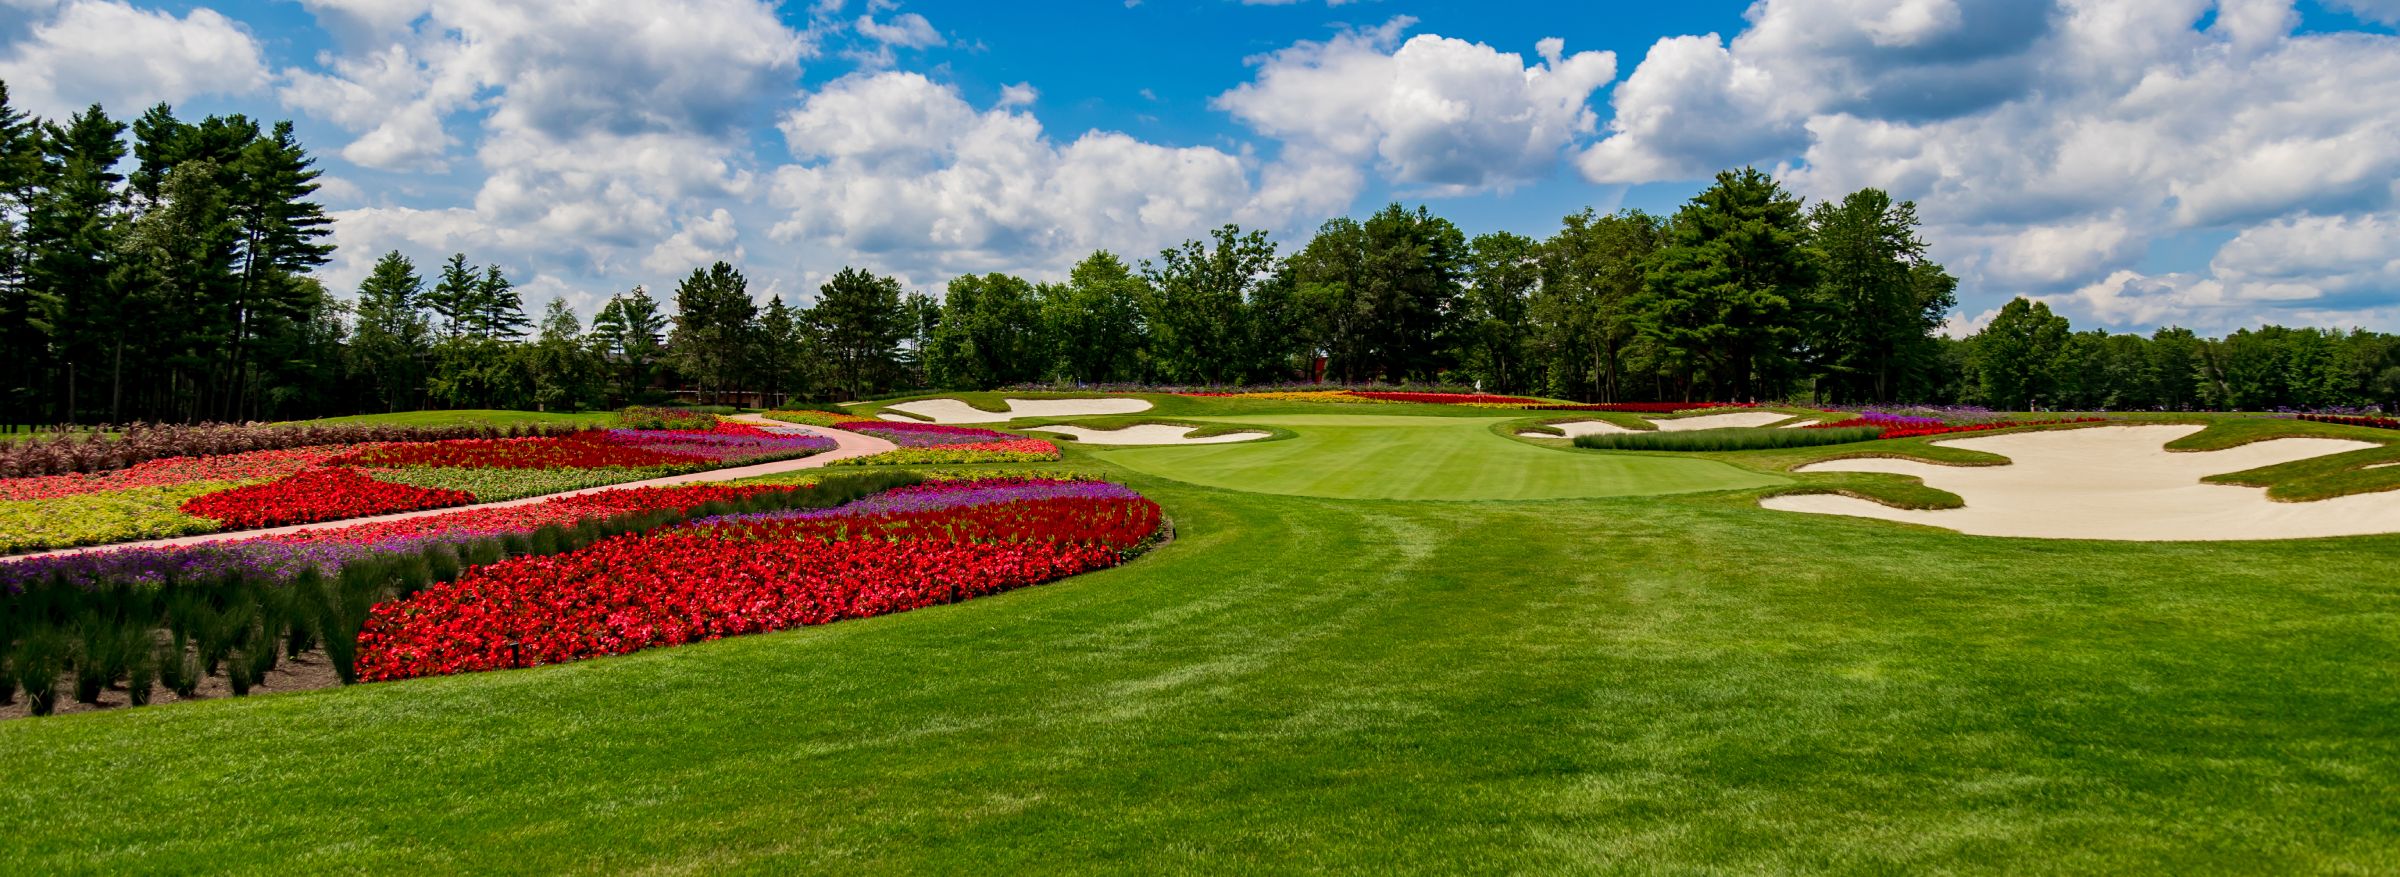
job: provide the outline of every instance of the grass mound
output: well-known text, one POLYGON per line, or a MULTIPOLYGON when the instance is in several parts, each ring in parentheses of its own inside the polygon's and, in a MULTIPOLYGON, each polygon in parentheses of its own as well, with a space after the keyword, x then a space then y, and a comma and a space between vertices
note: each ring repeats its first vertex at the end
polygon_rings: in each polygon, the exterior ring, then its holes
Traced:
POLYGON ((1730 428, 1678 432, 1670 431, 1592 434, 1576 437, 1574 443, 1577 448, 1600 450, 1701 452, 1770 450, 1843 444, 1874 440, 1881 436, 1882 430, 1875 427, 1801 429, 1730 428))

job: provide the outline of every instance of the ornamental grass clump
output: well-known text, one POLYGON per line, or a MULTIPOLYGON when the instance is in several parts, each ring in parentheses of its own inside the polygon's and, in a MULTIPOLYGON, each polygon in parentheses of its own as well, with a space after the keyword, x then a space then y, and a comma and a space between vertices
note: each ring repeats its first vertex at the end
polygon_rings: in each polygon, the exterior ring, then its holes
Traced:
POLYGON ((1574 439, 1574 446, 1585 449, 1631 451, 1708 452, 1785 449, 1842 444, 1875 440, 1883 435, 1881 427, 1859 427, 1820 429, 1780 429, 1734 428, 1686 431, 1611 433, 1580 436, 1574 439))

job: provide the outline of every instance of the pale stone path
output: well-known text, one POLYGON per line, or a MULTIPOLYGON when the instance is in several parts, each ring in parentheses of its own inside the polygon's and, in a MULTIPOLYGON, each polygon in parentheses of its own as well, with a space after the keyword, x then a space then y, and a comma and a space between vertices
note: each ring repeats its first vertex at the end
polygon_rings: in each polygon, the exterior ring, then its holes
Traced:
POLYGON ((662 487, 730 481, 822 467, 836 460, 869 455, 895 449, 896 445, 886 440, 843 430, 804 426, 772 420, 756 414, 730 415, 737 422, 834 438, 836 449, 802 458, 682 474, 511 500, 272 528, 225 532, 136 542, 125 542, 0 557, 4 560, 53 555, 67 555, 132 548, 182 547, 370 523, 395 521, 452 513, 468 509, 503 508, 534 504, 556 498, 629 488, 662 487))

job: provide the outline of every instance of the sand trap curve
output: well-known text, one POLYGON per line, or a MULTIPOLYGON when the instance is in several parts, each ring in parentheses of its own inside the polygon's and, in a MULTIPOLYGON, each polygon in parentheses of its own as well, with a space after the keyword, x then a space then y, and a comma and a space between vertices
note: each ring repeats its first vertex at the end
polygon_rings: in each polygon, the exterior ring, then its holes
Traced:
POLYGON ((2368 442, 2312 438, 2273 439, 2219 451, 2170 453, 2163 446, 2204 428, 2185 424, 2086 428, 1951 440, 1937 444, 2007 456, 2010 465, 1981 467, 1946 466, 1895 459, 1835 460, 1794 470, 1891 473, 1921 477, 1927 485, 1962 497, 1965 508, 1946 510, 1904 510, 1837 494, 1770 497, 1760 505, 1783 511, 1854 516, 1928 525, 1976 535, 2141 541, 2221 541, 2345 536, 2400 532, 2400 492, 2385 492, 2298 503, 2272 502, 2264 489, 2201 483, 2200 478, 2372 447, 2368 442))
POLYGON ((1724 428, 1761 427, 1789 419, 1794 415, 1770 411, 1750 411, 1733 413, 1669 419, 1648 419, 1662 431, 1689 431, 1724 428))
POLYGON ((1272 434, 1264 432, 1241 432, 1202 437, 1189 436, 1197 427, 1156 424, 1142 424, 1115 429, 1097 429, 1069 425, 1032 427, 1026 430, 1058 433, 1073 436, 1079 443, 1094 445, 1192 445, 1223 444, 1266 439, 1272 434))
POLYGON ((1626 433, 1639 431, 1608 422, 1595 420, 1552 423, 1546 425, 1560 431, 1564 436, 1530 430, 1520 430, 1518 434, 1522 436, 1552 438, 1564 437, 1570 439, 1587 435, 1626 433))
MULTIPOLYGON (((1725 428, 1758 427, 1788 419, 1793 415, 1774 412, 1741 412, 1725 414, 1671 419, 1644 418, 1662 431, 1690 431, 1725 428)), ((1640 431, 1605 421, 1588 420, 1545 424, 1561 431, 1567 439, 1588 435, 1630 433, 1640 431)), ((1541 432, 1521 430, 1518 435, 1533 437, 1560 437, 1541 432)))
MULTIPOLYGON (((1020 418, 1065 417, 1128 414, 1146 411, 1153 407, 1149 401, 1140 399, 1054 399, 1034 400, 1010 398, 1004 400, 1011 410, 1004 412, 982 411, 955 399, 924 400, 888 406, 888 410, 918 414, 942 424, 966 424, 999 423, 1020 418)), ((883 420, 906 421, 912 419, 885 413, 883 420)))

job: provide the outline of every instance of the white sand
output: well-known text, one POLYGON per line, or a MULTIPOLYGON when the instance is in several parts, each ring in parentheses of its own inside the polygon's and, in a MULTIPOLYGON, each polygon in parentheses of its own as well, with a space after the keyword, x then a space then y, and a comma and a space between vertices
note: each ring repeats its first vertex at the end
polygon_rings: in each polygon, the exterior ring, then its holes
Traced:
POLYGON ((2400 462, 2385 463, 2375 464, 2363 467, 2363 469, 2372 470, 2400 466, 2400 462))
POLYGON ((1546 424, 1561 431, 1564 435, 1560 436, 1530 431, 1519 431, 1520 436, 1544 438, 1573 438, 1588 435, 1637 432, 1639 431, 1608 422, 1595 420, 1546 424))
MULTIPOLYGON (((967 424, 1000 423, 1019 418, 1065 417, 1126 414, 1148 411, 1153 406, 1148 400, 1123 398, 1026 400, 1027 399, 1004 399, 1011 409, 1006 412, 989 412, 980 410, 954 399, 931 399, 889 406, 890 410, 901 411, 922 415, 942 424, 967 424)), ((885 420, 903 421, 907 418, 887 414, 882 416, 885 420)))
MULTIPOLYGON (((1775 412, 1741 412, 1735 413, 1671 419, 1644 418, 1662 431, 1688 431, 1723 428, 1759 427, 1789 419, 1794 415, 1775 412)), ((1562 431, 1568 439, 1587 435, 1641 432, 1605 421, 1592 420, 1546 424, 1562 431)), ((1518 435, 1530 437, 1560 437, 1536 432, 1520 431, 1518 435)))
POLYGON ((1723 428, 1744 427, 1761 427, 1788 419, 1794 415, 1770 411, 1750 411, 1744 412, 1669 419, 1648 419, 1662 431, 1688 431, 1723 428))
POLYGON ((1203 437, 1191 437, 1187 435, 1199 428, 1158 424, 1142 424, 1117 429, 1103 430, 1077 426, 1049 426, 1031 427, 1026 430, 1058 433, 1073 436, 1079 443, 1095 445, 1198 445, 1234 443, 1268 438, 1272 434, 1265 432, 1242 432, 1203 437))
POLYGON ((2323 537, 2400 532, 2400 490, 2300 503, 2273 502, 2261 488, 2205 484, 2199 478, 2371 447, 2368 442, 2311 438, 2275 439, 2212 452, 2169 452, 2163 445, 2203 429, 2192 424, 2087 428, 1958 439, 1938 444, 2007 456, 2011 465, 1980 467, 1946 466, 1894 459, 1837 460, 1805 467, 1798 471, 1882 472, 1918 476, 1929 486, 1961 496, 1965 508, 1933 511, 1902 510, 1843 495, 1806 495, 1768 498, 1761 505, 1784 511, 1857 516, 1943 527, 1974 535, 2145 541, 2217 541, 2323 537))

